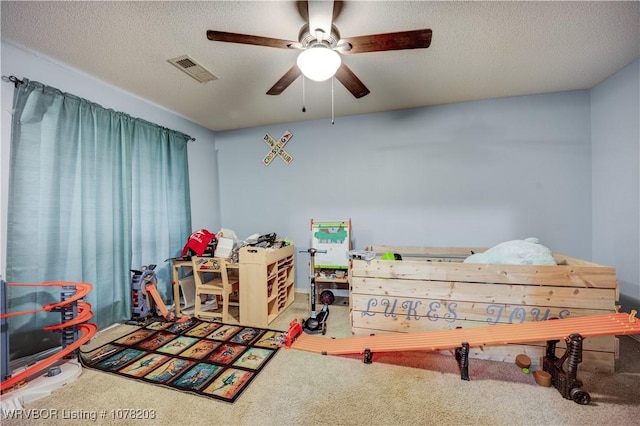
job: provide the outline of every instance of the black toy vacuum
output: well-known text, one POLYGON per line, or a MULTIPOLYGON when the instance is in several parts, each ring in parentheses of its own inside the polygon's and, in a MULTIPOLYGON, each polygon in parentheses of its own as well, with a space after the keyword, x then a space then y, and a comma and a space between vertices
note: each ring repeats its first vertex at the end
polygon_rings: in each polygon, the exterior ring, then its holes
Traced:
POLYGON ((315 265, 315 253, 327 253, 327 250, 319 250, 315 248, 310 248, 306 250, 302 250, 299 252, 306 252, 310 254, 310 276, 311 314, 309 318, 302 321, 302 326, 304 331, 309 334, 313 334, 321 332, 323 335, 326 334, 327 324, 327 319, 329 315, 329 304, 333 302, 334 298, 333 293, 326 290, 321 293, 321 300, 323 306, 320 312, 316 312, 316 298, 315 265))

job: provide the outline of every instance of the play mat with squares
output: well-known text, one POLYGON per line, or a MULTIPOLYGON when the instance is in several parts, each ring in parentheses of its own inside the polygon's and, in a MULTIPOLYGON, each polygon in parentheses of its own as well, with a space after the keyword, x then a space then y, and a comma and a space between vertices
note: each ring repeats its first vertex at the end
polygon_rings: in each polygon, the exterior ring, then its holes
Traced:
POLYGON ((207 322, 192 318, 184 322, 154 322, 93 350, 80 354, 80 360, 86 367, 184 391, 233 403, 255 378, 277 351, 279 341, 286 332, 214 322, 207 322))

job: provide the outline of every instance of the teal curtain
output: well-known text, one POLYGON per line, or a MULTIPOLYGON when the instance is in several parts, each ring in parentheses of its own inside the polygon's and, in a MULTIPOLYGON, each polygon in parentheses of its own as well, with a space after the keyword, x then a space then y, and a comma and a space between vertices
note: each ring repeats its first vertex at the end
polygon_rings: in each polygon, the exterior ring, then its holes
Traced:
MULTIPOLYGON (((90 282, 94 287, 87 300, 93 307, 93 322, 102 328, 131 317, 130 270, 153 264, 157 264, 158 288, 166 301, 171 301, 170 265, 164 261, 178 253, 191 232, 187 150, 188 136, 101 106, 51 87, 25 79, 15 88, 11 148, 8 211, 7 252, 7 282, 12 283, 36 283, 48 281, 90 282)), ((60 344, 60 335, 42 331, 42 327, 60 321, 60 314, 43 312, 10 318, 11 358, 33 354, 60 344)), ((35 309, 60 300, 60 288, 9 287, 9 312, 35 309)))

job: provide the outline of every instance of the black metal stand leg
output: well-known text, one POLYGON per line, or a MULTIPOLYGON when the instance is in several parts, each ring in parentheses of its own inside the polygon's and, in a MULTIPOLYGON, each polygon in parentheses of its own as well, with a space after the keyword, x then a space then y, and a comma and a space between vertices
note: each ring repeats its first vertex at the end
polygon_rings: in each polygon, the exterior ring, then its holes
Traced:
POLYGON ((461 374, 461 380, 470 381, 468 368, 469 364, 469 345, 467 342, 463 342, 461 347, 455 348, 455 356, 460 368, 461 374))
POLYGON ((372 362, 372 354, 371 350, 367 348, 364 352, 364 356, 363 360, 365 364, 371 364, 372 362))
POLYGON ((571 334, 566 340, 567 348, 564 354, 560 359, 555 356, 556 344, 559 340, 547 341, 547 347, 546 354, 543 360, 543 370, 549 373, 552 378, 552 383, 565 399, 570 399, 579 404, 586 405, 590 403, 590 395, 581 389, 582 383, 577 377, 578 364, 582 362, 582 347, 583 339, 580 334, 571 334), (567 369, 562 368, 566 360, 567 369))

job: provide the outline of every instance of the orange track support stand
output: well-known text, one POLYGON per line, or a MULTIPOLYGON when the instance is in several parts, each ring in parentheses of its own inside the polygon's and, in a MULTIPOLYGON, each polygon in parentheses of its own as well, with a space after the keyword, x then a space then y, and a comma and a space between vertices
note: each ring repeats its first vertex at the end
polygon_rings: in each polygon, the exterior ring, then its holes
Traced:
POLYGON ((176 319, 174 315, 169 312, 160 295, 154 283, 148 283, 145 287, 146 292, 151 295, 157 307, 160 311, 162 316, 168 321, 185 322, 190 318, 188 317, 183 317, 176 319))
POLYGON ((290 322, 290 327, 284 338, 284 343, 287 348, 291 347, 295 340, 303 333, 303 329, 301 325, 296 318, 290 322))

